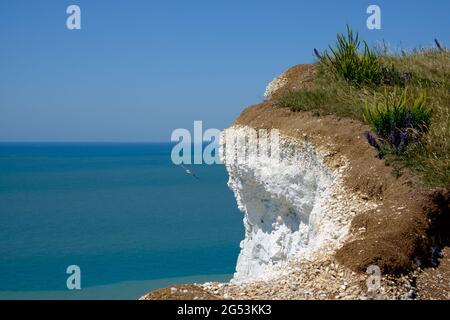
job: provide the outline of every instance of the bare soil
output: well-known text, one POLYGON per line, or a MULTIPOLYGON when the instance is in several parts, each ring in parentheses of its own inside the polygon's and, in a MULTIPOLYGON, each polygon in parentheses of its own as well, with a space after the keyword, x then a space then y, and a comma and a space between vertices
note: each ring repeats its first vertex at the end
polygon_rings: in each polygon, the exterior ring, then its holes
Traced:
POLYGON ((420 272, 416 282, 418 291, 418 298, 422 299, 431 300, 450 300, 450 247, 446 247, 442 252, 442 256, 439 262, 439 265, 435 268, 427 268, 420 272))

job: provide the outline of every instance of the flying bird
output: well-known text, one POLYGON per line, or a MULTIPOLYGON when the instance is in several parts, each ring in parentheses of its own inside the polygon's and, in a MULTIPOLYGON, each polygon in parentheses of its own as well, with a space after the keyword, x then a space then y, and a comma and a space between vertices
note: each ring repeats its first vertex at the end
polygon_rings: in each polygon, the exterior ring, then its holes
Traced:
POLYGON ((193 170, 186 168, 183 164, 179 165, 184 169, 185 173, 186 173, 192 176, 196 179, 199 180, 199 178, 195 173, 193 170))

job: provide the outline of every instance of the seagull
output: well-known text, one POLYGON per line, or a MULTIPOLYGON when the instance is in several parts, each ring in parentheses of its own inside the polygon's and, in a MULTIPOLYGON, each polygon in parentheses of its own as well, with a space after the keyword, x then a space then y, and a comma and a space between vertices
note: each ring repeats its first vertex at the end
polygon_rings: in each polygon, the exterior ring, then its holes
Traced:
POLYGON ((199 180, 199 177, 197 176, 196 175, 193 171, 193 170, 186 168, 183 164, 179 165, 184 169, 186 173, 192 176, 198 180, 199 180))

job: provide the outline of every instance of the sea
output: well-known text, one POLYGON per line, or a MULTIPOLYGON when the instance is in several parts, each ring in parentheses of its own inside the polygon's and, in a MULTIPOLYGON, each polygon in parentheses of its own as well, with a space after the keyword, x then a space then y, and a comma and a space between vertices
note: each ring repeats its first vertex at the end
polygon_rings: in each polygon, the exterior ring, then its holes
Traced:
POLYGON ((175 284, 214 281, 227 281, 232 277, 239 252, 239 243, 244 237, 242 214, 237 208, 235 198, 227 185, 228 175, 223 165, 187 165, 183 167, 173 164, 171 157, 172 143, 0 143, 0 299, 135 299, 154 289, 175 284), (78 266, 78 287, 68 286, 68 278, 74 274, 67 270, 69 266, 78 266), (186 169, 191 170, 196 176, 187 173, 186 169))

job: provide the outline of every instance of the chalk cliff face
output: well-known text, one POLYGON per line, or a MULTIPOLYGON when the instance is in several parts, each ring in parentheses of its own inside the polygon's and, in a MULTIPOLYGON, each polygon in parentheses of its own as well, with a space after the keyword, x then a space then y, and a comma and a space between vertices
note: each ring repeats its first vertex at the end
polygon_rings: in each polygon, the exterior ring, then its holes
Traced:
MULTIPOLYGON (((253 148, 253 144, 236 146, 229 143, 250 135, 254 129, 243 126, 234 126, 224 131, 222 138, 222 158, 229 174, 229 186, 234 192, 239 209, 244 213, 245 239, 241 243, 241 251, 239 256, 233 281, 240 282, 276 276, 283 264, 294 258, 305 258, 318 251, 329 251, 337 247, 349 232, 349 225, 358 203, 355 199, 345 202, 347 207, 343 206, 343 197, 350 198, 345 194, 340 179, 345 165, 331 170, 323 160, 324 151, 319 150, 312 144, 300 142, 285 136, 281 136, 277 145, 279 154, 275 157, 271 154, 258 154, 244 158, 246 148, 253 148), (230 153, 241 155, 231 161, 224 156, 230 147, 238 149, 230 153)), ((271 148, 260 144, 258 147, 265 150, 271 148)), ((269 140, 263 140, 262 144, 271 144, 269 140)), ((345 163, 343 158, 340 162, 345 163)))

